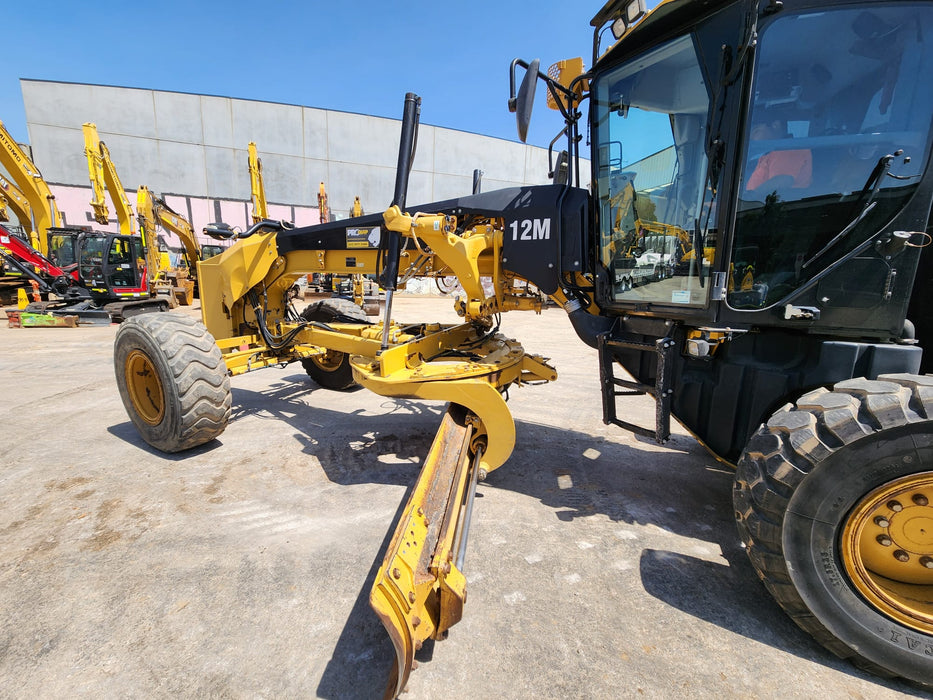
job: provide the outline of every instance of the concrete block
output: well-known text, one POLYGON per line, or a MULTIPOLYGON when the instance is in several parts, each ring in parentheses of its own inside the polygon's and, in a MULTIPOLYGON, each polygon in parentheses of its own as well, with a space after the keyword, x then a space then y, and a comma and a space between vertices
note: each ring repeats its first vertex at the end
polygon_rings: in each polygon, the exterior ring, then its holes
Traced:
POLYGON ((469 177, 458 175, 448 175, 436 173, 433 178, 433 197, 434 201, 449 199, 468 195, 472 193, 472 186, 473 182, 472 173, 469 177))
POLYGON ((304 107, 302 111, 303 139, 303 154, 305 158, 327 160, 327 112, 323 110, 304 107))
MULTIPOLYGON (((412 213, 418 210, 418 205, 439 200, 434 194, 434 182, 433 173, 421 171, 413 170, 410 176, 409 183, 406 209, 412 213)), ((393 192, 394 190, 394 175, 393 177, 393 192)))
POLYGON ((74 113, 68 108, 68 120, 77 122, 77 127, 87 120, 96 123, 99 131, 152 139, 157 138, 155 125, 154 92, 147 90, 101 86, 91 86, 91 95, 93 114, 89 115, 74 113))
POLYGON ((84 151, 84 145, 80 124, 75 128, 64 128, 31 123, 29 129, 34 162, 47 182, 89 186, 88 166, 84 151))
MULTIPOLYGON (((526 147, 525 152, 524 177, 523 184, 549 184, 552 182, 548 177, 548 153, 546 149, 540 149, 532 147, 526 147)), ((554 160, 556 164, 557 152, 554 152, 554 160)))
POLYGON ((233 132, 233 108, 231 99, 222 97, 200 96, 200 101, 203 141, 204 145, 246 148, 248 143, 238 144, 234 143, 233 132))
POLYGON ((250 141, 255 141, 260 153, 269 154, 274 153, 286 155, 300 156, 304 153, 303 144, 304 131, 302 121, 302 108, 297 106, 242 100, 232 100, 233 128, 234 145, 244 149, 250 141))
POLYGON ((498 180, 488 178, 484 175, 482 183, 482 192, 491 192, 496 190, 509 188, 526 184, 524 183, 517 183, 508 181, 498 180))
MULTIPOLYGON (((436 127, 422 125, 419 130, 413 169, 429 172, 434 170, 434 165, 436 150, 436 133, 443 130, 436 127)), ((394 141, 396 150, 394 163, 397 164, 399 139, 401 134, 401 121, 396 121, 397 133, 394 141)))
POLYGON ((397 162, 399 137, 399 121, 363 115, 335 112, 327 112, 327 151, 330 161, 334 161, 372 166, 395 167, 397 162))
MULTIPOLYGON (((158 158, 156 167, 152 168, 150 159, 152 151, 145 147, 141 149, 140 158, 147 161, 152 183, 160 183, 156 187, 163 189, 173 189, 179 194, 188 194, 198 196, 209 195, 207 184, 205 156, 204 148, 200 145, 160 141, 158 145, 158 158)), ((141 169, 146 166, 141 164, 141 169)))
POLYGON ((450 175, 471 175, 475 168, 483 169, 488 177, 520 183, 524 181, 525 160, 524 145, 464 132, 437 128, 435 136, 435 154, 433 168, 435 172, 450 175))
POLYGON ((330 177, 326 184, 331 208, 336 211, 349 212, 355 197, 359 196, 365 212, 371 213, 382 211, 390 205, 394 191, 395 167, 366 167, 350 163, 330 162, 328 170, 330 177))
POLYGON ((153 92, 156 132, 158 138, 164 140, 178 141, 195 144, 203 143, 203 133, 201 119, 201 98, 197 95, 157 91, 153 92))
POLYGON ((20 82, 27 122, 31 125, 80 127, 83 122, 92 120, 99 113, 95 111, 92 94, 92 86, 87 85, 40 81, 22 79, 20 82))
POLYGON ((203 146, 206 174, 206 191, 200 194, 217 197, 240 199, 248 199, 250 195, 250 183, 247 162, 247 151, 210 146, 203 146))
POLYGON ((317 204, 318 181, 310 182, 304 166, 305 160, 297 156, 290 156, 271 153, 262 156, 263 174, 266 196, 268 201, 283 204, 297 204, 306 205, 317 204))

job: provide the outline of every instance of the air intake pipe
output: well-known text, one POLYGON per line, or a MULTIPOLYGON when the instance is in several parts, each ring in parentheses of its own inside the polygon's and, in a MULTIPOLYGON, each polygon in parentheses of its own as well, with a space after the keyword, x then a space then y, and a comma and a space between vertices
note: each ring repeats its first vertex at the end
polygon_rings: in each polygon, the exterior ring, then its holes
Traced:
POLYGON ((588 313, 579 300, 571 299, 564 303, 563 307, 568 316, 575 331, 582 341, 592 348, 598 348, 597 336, 610 330, 615 320, 608 317, 595 315, 588 313))

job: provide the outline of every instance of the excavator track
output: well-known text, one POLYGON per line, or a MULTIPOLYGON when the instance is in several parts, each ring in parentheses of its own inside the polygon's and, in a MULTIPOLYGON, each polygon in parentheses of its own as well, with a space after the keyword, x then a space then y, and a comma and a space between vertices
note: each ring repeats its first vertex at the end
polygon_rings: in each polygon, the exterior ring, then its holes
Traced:
POLYGON ((479 440, 474 441, 476 419, 462 405, 450 404, 395 530, 370 594, 370 604, 383 623, 395 647, 396 657, 384 698, 395 698, 404 690, 414 663, 414 654, 427 639, 445 639, 450 627, 461 619, 466 597, 466 581, 462 572, 466 544, 483 447, 479 440))

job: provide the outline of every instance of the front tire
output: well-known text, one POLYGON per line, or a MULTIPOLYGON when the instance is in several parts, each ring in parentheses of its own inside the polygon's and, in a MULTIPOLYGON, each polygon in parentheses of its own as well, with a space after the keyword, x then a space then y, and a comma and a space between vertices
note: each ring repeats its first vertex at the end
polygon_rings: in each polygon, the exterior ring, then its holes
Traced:
POLYGON ((117 385, 127 413, 142 437, 148 444, 162 451, 171 453, 186 450, 208 442, 221 434, 229 420, 232 402, 229 379, 224 361, 214 339, 203 325, 195 319, 180 314, 150 313, 127 318, 115 333, 114 362, 117 385))
POLYGON ((880 676, 898 676, 925 685, 933 685, 933 419, 933 377, 886 375, 877 380, 855 379, 837 383, 832 391, 817 389, 775 413, 750 441, 737 467, 734 498, 738 527, 752 564, 765 586, 795 622, 829 650, 880 676))
MULTIPOLYGON (((350 356, 341 352, 329 350, 325 353, 301 360, 302 365, 309 377, 322 387, 330 390, 343 391, 349 390, 358 386, 353 377, 350 356)), ((306 321, 328 324, 354 322, 370 324, 365 312, 350 300, 336 297, 312 303, 302 311, 301 318, 306 321)))

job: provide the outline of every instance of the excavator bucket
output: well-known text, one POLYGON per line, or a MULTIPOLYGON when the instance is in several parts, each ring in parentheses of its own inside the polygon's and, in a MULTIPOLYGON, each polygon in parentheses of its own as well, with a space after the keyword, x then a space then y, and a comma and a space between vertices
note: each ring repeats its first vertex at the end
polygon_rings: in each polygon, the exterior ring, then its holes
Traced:
POLYGON ((462 405, 450 404, 397 526, 370 594, 370 603, 388 632, 395 648, 396 657, 384 698, 395 698, 403 691, 413 666, 415 653, 427 639, 445 639, 450 627, 461 619, 466 592, 462 567, 482 448, 471 445, 474 432, 474 419, 462 405))

